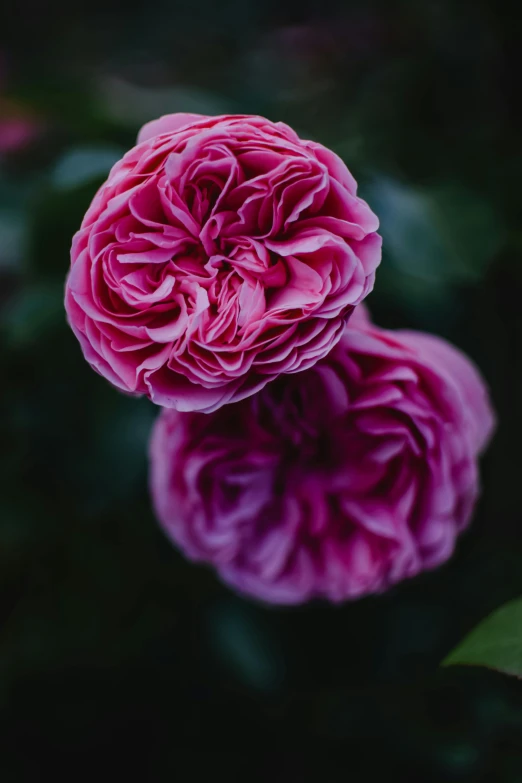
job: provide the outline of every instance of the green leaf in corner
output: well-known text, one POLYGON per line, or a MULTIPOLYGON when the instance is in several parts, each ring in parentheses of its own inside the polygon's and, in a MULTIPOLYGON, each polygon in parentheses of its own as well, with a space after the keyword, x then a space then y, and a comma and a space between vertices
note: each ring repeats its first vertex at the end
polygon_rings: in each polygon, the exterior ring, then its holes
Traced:
POLYGON ((491 668, 506 674, 522 677, 522 599, 517 599, 500 608, 479 624, 447 657, 443 662, 442 666, 457 665, 473 665, 491 668))

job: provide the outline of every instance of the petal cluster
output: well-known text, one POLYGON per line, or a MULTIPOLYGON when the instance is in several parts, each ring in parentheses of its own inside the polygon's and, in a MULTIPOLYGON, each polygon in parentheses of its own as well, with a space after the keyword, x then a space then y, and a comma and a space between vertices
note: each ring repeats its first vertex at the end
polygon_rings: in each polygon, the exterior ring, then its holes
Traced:
POLYGON ((206 116, 177 114, 161 118, 143 127, 137 143, 111 171, 108 180, 97 193, 73 242, 70 271, 66 287, 66 310, 71 325, 91 366, 124 392, 146 395, 158 405, 182 411, 213 411, 230 402, 247 397, 281 375, 303 371, 328 354, 341 337, 350 314, 371 290, 382 252, 377 219, 365 202, 356 196, 356 182, 336 154, 314 142, 301 140, 288 126, 254 116, 206 116))
POLYGON ((157 420, 151 443, 151 487, 157 515, 166 532, 188 557, 214 565, 224 580, 243 592, 266 601, 291 604, 317 597, 340 601, 384 590, 394 583, 441 564, 452 554, 457 536, 466 527, 479 492, 478 459, 493 432, 494 420, 486 388, 476 368, 463 354, 439 338, 407 331, 387 331, 372 325, 362 307, 358 308, 339 342, 328 355, 304 374, 283 376, 252 397, 207 416, 197 413, 181 415, 173 410, 164 410, 157 420))

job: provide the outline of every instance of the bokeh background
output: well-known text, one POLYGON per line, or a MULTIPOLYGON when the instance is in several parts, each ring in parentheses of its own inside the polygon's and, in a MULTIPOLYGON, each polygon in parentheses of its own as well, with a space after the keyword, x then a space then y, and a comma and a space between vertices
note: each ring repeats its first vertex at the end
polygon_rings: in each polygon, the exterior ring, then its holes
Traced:
POLYGON ((522 337, 521 139, 518 2, 506 0, 320 0, 222 0, 131 2, 93 0, 68 3, 6 0, 0 7, 0 365, 2 400, 0 487, 0 776, 3 782, 47 780, 50 774, 81 780, 207 781, 215 778, 246 781, 478 781, 514 783, 522 781, 522 684, 484 669, 440 669, 441 660, 477 622, 506 600, 522 595, 521 461, 522 337), (233 595, 209 570, 187 563, 165 540, 155 522, 147 495, 146 442, 156 410, 149 402, 122 396, 88 368, 65 321, 62 299, 72 237, 93 194, 115 160, 132 145, 141 123, 171 111, 258 113, 290 124, 302 135, 329 145, 344 158, 381 221, 385 255, 369 305, 380 324, 434 330, 469 352, 488 379, 501 425, 483 465, 483 497, 471 528, 448 565, 381 596, 338 607, 319 604, 290 609, 264 607, 233 595))

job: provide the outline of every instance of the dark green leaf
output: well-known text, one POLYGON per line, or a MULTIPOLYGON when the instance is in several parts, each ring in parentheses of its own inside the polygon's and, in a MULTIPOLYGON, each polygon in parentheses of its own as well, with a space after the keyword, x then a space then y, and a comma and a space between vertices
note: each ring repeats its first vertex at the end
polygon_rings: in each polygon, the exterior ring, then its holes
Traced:
POLYGON ((485 666, 510 675, 522 677, 522 599, 517 599, 500 608, 487 618, 465 638, 457 648, 444 660, 443 665, 470 665, 485 666))

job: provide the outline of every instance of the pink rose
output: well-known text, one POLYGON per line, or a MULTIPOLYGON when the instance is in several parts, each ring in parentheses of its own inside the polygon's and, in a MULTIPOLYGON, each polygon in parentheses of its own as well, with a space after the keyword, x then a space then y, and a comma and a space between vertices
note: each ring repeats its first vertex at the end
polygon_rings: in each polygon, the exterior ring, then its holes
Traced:
POLYGON ((460 352, 439 338, 413 332, 383 330, 373 326, 359 307, 341 340, 328 356, 302 375, 283 377, 249 399, 208 416, 164 410, 158 418, 151 442, 151 486, 156 512, 166 532, 188 557, 214 565, 224 580, 241 591, 269 602, 293 604, 319 596, 337 602, 384 590, 392 584, 443 563, 452 553, 457 535, 467 526, 479 491, 477 460, 492 434, 494 419, 484 384, 474 365, 460 352))
POLYGON ((71 325, 91 366, 123 391, 146 395, 157 404, 183 411, 212 411, 224 404, 251 395, 279 375, 309 369, 339 341, 351 311, 371 290, 382 250, 377 219, 365 202, 356 196, 356 183, 341 159, 318 143, 302 140, 287 126, 254 116, 207 117, 175 113, 143 126, 137 143, 112 170, 107 181, 97 193, 73 242, 71 267, 66 287, 66 310, 71 325))

